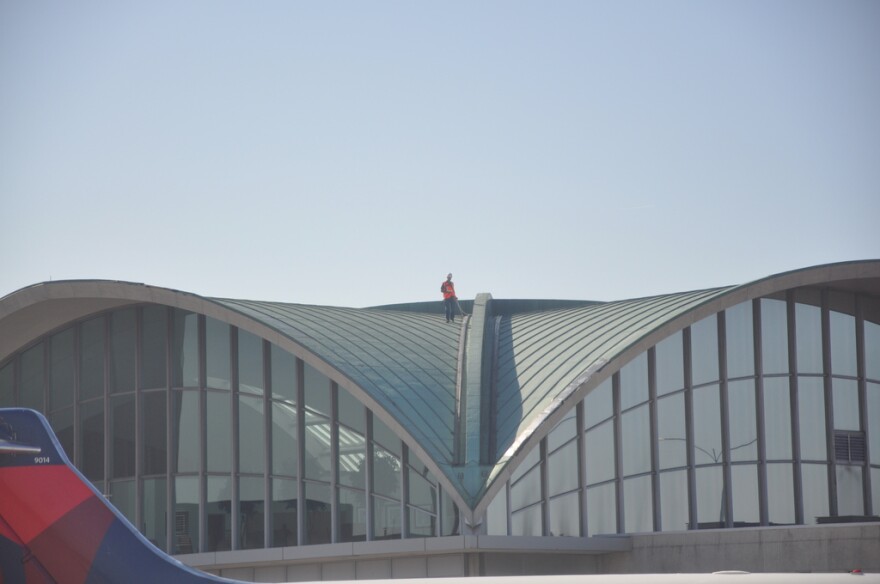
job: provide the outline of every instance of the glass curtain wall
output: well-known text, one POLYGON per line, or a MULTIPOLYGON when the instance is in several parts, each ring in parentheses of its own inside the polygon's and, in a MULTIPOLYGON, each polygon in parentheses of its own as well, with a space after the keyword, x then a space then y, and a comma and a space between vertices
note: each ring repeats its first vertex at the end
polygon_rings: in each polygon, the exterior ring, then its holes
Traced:
POLYGON ((73 324, 36 342, 0 365, 0 405, 22 405, 45 412, 70 459, 157 547, 174 554, 457 534, 459 513, 424 463, 410 452, 396 434, 358 400, 318 370, 275 345, 251 333, 202 315, 158 305, 144 305, 110 312, 73 324))

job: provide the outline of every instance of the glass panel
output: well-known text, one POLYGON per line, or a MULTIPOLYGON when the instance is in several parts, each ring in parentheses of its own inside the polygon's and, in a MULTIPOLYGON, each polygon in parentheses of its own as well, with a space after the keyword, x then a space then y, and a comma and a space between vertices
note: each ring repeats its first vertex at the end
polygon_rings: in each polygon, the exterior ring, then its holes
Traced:
POLYGON ((363 491, 339 488, 339 508, 338 512, 339 522, 339 527, 338 542, 365 541, 367 532, 366 515, 366 497, 363 491))
POLYGON ((67 457, 72 461, 74 452, 74 410, 72 406, 68 408, 54 412, 48 416, 52 427, 67 457))
POLYGON ((725 310, 725 320, 727 351, 727 374, 729 378, 749 376, 754 375, 754 344, 752 310, 752 304, 750 300, 725 310))
POLYGON ((239 516, 240 549, 256 549, 264 547, 264 530, 265 516, 264 489, 265 483, 263 478, 249 477, 240 477, 240 512, 239 516))
POLYGON ((542 526, 542 506, 539 504, 520 511, 514 512, 511 516, 511 534, 517 536, 541 536, 543 531, 542 526))
POLYGON ((511 476, 511 483, 516 482, 536 465, 540 462, 541 457, 540 453, 540 449, 537 445, 532 448, 520 464, 513 472, 511 476))
POLYGON ((104 392, 104 319, 101 317, 82 323, 80 331, 80 399, 83 400, 103 396, 104 392))
POLYGON ((366 435, 365 409, 363 405, 347 391, 340 387, 337 394, 338 398, 338 416, 341 423, 363 435, 366 435))
POLYGON ((148 475, 155 474, 165 474, 167 467, 167 434, 166 391, 143 393, 144 447, 144 474, 148 475))
POLYGON ((111 314, 110 323, 110 393, 133 392, 135 385, 136 318, 134 309, 126 309, 117 311, 111 314))
MULTIPOLYGON (((869 449, 871 464, 880 464, 880 384, 874 383, 867 383, 867 397, 869 449)), ((875 513, 880 514, 880 508, 875 508, 875 513)))
POLYGON ((834 430, 850 430, 857 431, 861 430, 859 415, 858 390, 858 385, 856 380, 832 378, 834 430))
POLYGON ((651 471, 650 436, 650 420, 648 404, 622 414, 622 437, 621 441, 623 469, 624 476, 651 471))
POLYGON ((870 468, 871 476, 872 491, 871 495, 874 513, 875 516, 880 515, 880 468, 870 468))
POLYGON ((717 463, 722 461, 723 457, 721 441, 721 430, 719 389, 717 385, 694 389, 693 394, 693 411, 695 464, 717 463))
POLYGON ((865 511, 864 502, 864 495, 862 473, 862 467, 854 465, 836 465, 837 492, 838 506, 838 515, 843 516, 863 516, 865 511))
POLYGON ((723 506, 724 492, 723 474, 720 466, 696 468, 696 493, 698 521, 698 529, 725 527, 725 515, 723 506))
POLYGON ((689 524, 688 513, 688 494, 687 471, 664 472, 660 474, 660 488, 661 522, 663 531, 678 531, 688 529, 689 524))
POLYGON ((770 525, 787 525, 795 523, 794 492, 792 464, 767 464, 768 517, 770 525))
POLYGON ((273 344, 271 346, 271 369, 272 395, 273 399, 283 399, 296 403, 297 386, 296 357, 273 344))
POLYGON ((401 466, 399 458, 393 454, 375 445, 373 451, 373 492, 392 499, 400 500, 401 473, 401 466))
POLYGON ((625 532, 630 533, 651 532, 653 529, 652 483, 649 475, 624 480, 623 486, 624 500, 625 532))
POLYGON ((305 403, 306 409, 325 416, 329 417, 331 413, 330 390, 330 380, 308 364, 304 365, 304 383, 305 403))
POLYGON ((547 450, 551 453, 564 444, 575 437, 577 433, 576 412, 574 408, 567 413, 565 418, 557 424, 555 428, 547 435, 547 450))
POLYGON ((441 535, 456 535, 460 534, 460 523, 459 521, 460 515, 457 507, 450 497, 445 491, 441 490, 441 535))
POLYGON ((826 460, 826 446, 824 392, 823 379, 814 377, 798 377, 799 389, 799 412, 801 451, 801 457, 805 460, 826 460))
POLYGON ((765 378, 763 390, 765 414, 766 457, 770 460, 792 459, 791 435, 790 385, 787 377, 785 378, 765 378))
POLYGON ((766 299, 761 299, 760 303, 761 311, 762 359, 763 373, 770 374, 789 373, 788 350, 787 315, 785 301, 766 299))
POLYGON ((141 336, 142 348, 142 381, 144 389, 167 388, 167 366, 166 339, 168 332, 168 311, 166 307, 151 305, 143 307, 143 327, 141 336))
POLYGON ((198 472, 200 468, 200 448, 201 442, 200 437, 199 394, 194 391, 172 391, 173 418, 171 422, 176 449, 176 456, 172 457, 176 467, 176 472, 198 472))
POLYGON ((616 494, 614 482, 587 489, 587 509, 588 535, 613 534, 617 532, 616 509, 616 494))
POLYGON ((872 322, 866 319, 864 323, 866 377, 870 379, 880 380, 880 323, 872 322))
POLYGON ((401 442, 398 436, 393 432, 379 419, 374 414, 373 419, 373 440, 385 448, 399 457, 401 454, 401 442))
POLYGON ((364 436, 343 426, 339 430, 339 454, 338 461, 339 483, 344 485, 362 489, 366 489, 366 470, 365 466, 366 454, 366 442, 364 436))
POLYGON ((297 423, 296 418, 297 414, 295 406, 282 402, 272 402, 272 439, 273 443, 272 452, 272 473, 278 475, 297 476, 297 423))
POLYGON ((657 394, 661 395, 684 388, 684 372, 682 346, 682 333, 678 332, 666 338, 655 346, 655 361, 657 394))
POLYGON ((207 551, 221 551, 230 550, 232 545, 231 518, 232 492, 232 477, 225 477, 209 476, 207 480, 207 497, 206 502, 207 530, 206 534, 207 546, 207 551))
POLYGON ((264 387, 263 376, 263 342, 261 338, 246 331, 238 329, 238 356, 239 378, 239 390, 246 393, 263 394, 264 387))
POLYGON ((827 517, 829 512, 827 466, 820 464, 802 464, 803 497, 804 517, 805 524, 815 524, 819 517, 827 517))
POLYGON ((44 365, 44 346, 42 342, 24 352, 20 360, 21 366, 19 396, 19 406, 44 412, 44 382, 45 378, 44 365))
POLYGON ((274 479, 272 483, 273 489, 272 516, 273 536, 272 547, 283 547, 297 545, 297 501, 298 497, 297 482, 293 480, 274 479))
POLYGON ((754 381, 749 379, 729 382, 728 389, 729 413, 730 451, 732 461, 752 461, 757 460, 757 431, 754 381))
POLYGON ((331 458, 330 454, 331 438, 331 426, 328 419, 307 412, 305 422, 305 477, 329 482, 331 477, 331 458))
POLYGON ((231 428, 232 420, 230 394, 226 393, 207 392, 207 472, 231 472, 232 466, 232 435, 231 428))
POLYGON ((436 516, 410 507, 409 512, 409 529, 408 536, 415 537, 433 537, 436 533, 436 516))
POLYGON ((167 518, 167 507, 166 478, 161 478, 144 479, 143 523, 141 531, 148 540, 161 550, 166 551, 167 518))
POLYGON ((241 473, 263 474, 265 467, 265 444, 263 399, 242 394, 239 398, 239 469, 241 473))
POLYGON ((756 465, 733 465, 731 469, 733 504, 733 519, 734 527, 755 526, 760 525, 759 493, 758 488, 758 474, 756 465))
POLYGON ((175 309, 173 318, 174 322, 172 342, 172 361, 173 383, 175 387, 199 387, 199 348, 198 315, 175 309))
POLYGON ((401 537, 402 527, 401 507, 399 502, 389 500, 379 497, 373 496, 373 515, 374 535, 376 540, 389 539, 397 539, 401 537))
POLYGON ((549 496, 554 496, 566 492, 577 489, 579 485, 577 457, 577 443, 573 441, 549 456, 548 459, 548 480, 549 496))
POLYGON ((81 444, 82 450, 79 467, 85 476, 92 481, 101 481, 104 477, 104 411, 102 399, 83 403, 80 409, 81 444))
POLYGON ((625 410, 633 406, 647 401, 648 397, 647 360, 647 353, 642 353, 620 370, 620 389, 621 409, 625 410))
POLYGON ((187 554, 199 552, 200 548, 199 531, 199 479, 195 477, 175 477, 174 525, 173 550, 175 554, 187 554))
POLYGON ((585 436, 585 449, 586 479, 588 485, 606 481, 615 477, 615 456, 613 424, 613 420, 609 420, 596 428, 587 432, 585 436))
POLYGON ((698 322, 691 326, 692 384, 696 386, 719 379, 717 331, 717 316, 713 315, 698 322))
POLYGON ((113 396, 110 402, 111 414, 110 419, 111 445, 111 467, 110 474, 111 478, 118 478, 135 476, 135 398, 133 394, 118 396, 113 396))
POLYGON ((206 364, 207 378, 206 383, 207 387, 218 389, 231 389, 230 358, 231 354, 230 341, 230 325, 211 318, 206 318, 206 364))
POLYGON ((685 414, 684 407, 684 396, 681 392, 661 399, 657 401, 659 444, 658 442, 659 458, 659 467, 663 469, 686 466, 687 462, 685 414))
POLYGON ((799 373, 823 373, 821 329, 821 312, 819 307, 798 303, 795 305, 796 319, 797 367, 799 373))
POLYGON ((540 466, 535 466, 531 471, 527 473, 514 484, 511 485, 510 493, 511 505, 512 511, 516 511, 541 500, 541 481, 540 466))
POLYGON ((856 344, 855 321, 854 316, 830 310, 829 315, 830 329, 831 367, 833 375, 857 376, 856 360, 856 344))
POLYGON ((612 390, 612 379, 608 378, 590 392, 584 400, 585 428, 588 429, 600 422, 609 418, 613 415, 612 390))
POLYGON ((0 369, 0 406, 8 407, 15 405, 14 394, 14 364, 11 360, 7 365, 0 369))
POLYGON ((49 396, 49 407, 50 411, 73 405, 74 397, 75 364, 74 341, 74 329, 68 329, 53 336, 50 343, 50 373, 49 396))
POLYGON ((507 526, 507 492, 506 488, 502 488, 489 505, 486 515, 487 521, 487 535, 508 535, 507 526))
POLYGON ((430 475, 424 477, 414 469, 408 468, 408 485, 409 489, 408 498, 408 504, 416 506, 433 514, 436 513, 436 498, 437 492, 435 484, 430 479, 430 475))
POLYGON ((129 522, 134 523, 135 519, 135 511, 136 501, 134 480, 129 480, 125 481, 115 481, 110 483, 109 498, 112 504, 127 518, 129 522))

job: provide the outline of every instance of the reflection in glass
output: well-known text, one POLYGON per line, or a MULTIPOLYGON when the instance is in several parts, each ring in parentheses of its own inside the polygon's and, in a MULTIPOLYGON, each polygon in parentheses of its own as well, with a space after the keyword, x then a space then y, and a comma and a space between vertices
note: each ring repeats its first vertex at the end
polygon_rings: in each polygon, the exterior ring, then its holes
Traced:
POLYGON ((57 437, 63 449, 70 460, 73 460, 74 448, 74 407, 70 407, 53 412, 48 416, 51 426, 57 437))
POLYGON ((262 474, 264 470, 265 448, 263 399, 242 394, 239 397, 239 472, 262 474))
POLYGON ((821 312, 819 307, 800 303, 795 304, 796 324, 797 362, 798 372, 802 374, 807 373, 822 373, 823 368, 822 355, 821 324, 821 312))
POLYGON ((339 431, 338 479, 340 484, 357 488, 362 490, 366 488, 366 441, 364 436, 341 425, 339 431))
POLYGON ((580 535, 579 507, 578 493, 574 492, 558 497, 550 499, 548 508, 550 536, 568 536, 579 537, 580 535))
POLYGON ((823 464, 801 464, 803 491, 804 524, 815 524, 818 518, 828 516, 829 512, 827 466, 823 464))
POLYGON ((165 306, 148 305, 143 308, 143 325, 141 333, 141 351, 142 361, 141 366, 142 388, 147 389, 165 388, 167 384, 167 368, 166 339, 168 332, 168 311, 165 306))
POLYGON ((576 436, 577 432, 576 421, 576 413, 575 409, 571 409, 563 420, 558 423, 556 427, 547 435, 547 448, 548 452, 552 452, 576 436))
POLYGON ((441 489, 441 535, 457 535, 461 533, 460 524, 460 515, 457 507, 447 492, 441 489))
POLYGON ((308 364, 304 364, 304 384, 305 406, 307 410, 326 416, 330 416, 331 409, 330 394, 330 380, 308 364))
POLYGON ((834 311, 829 311, 831 360, 831 371, 834 375, 857 376, 856 360, 856 344, 855 321, 854 316, 834 311))
POLYGON ((614 483, 608 483, 587 489, 587 509, 588 535, 611 534, 617 533, 616 508, 616 492, 614 483))
POLYGON ((620 381, 620 391, 621 409, 625 410, 633 406, 647 401, 648 397, 647 360, 647 353, 643 352, 636 358, 621 369, 619 373, 620 381))
POLYGON ((72 405, 74 400, 75 361, 74 346, 74 329, 70 328, 51 337, 50 347, 49 410, 55 410, 72 405))
POLYGON ((621 415, 622 431, 621 444, 624 476, 651 471, 650 438, 650 421, 648 404, 646 404, 621 415))
POLYGON ((606 481, 615 477, 615 461, 613 425, 613 420, 610 420, 587 432, 585 436, 585 448, 586 480, 588 485, 606 481))
POLYGON ((20 367, 19 406, 44 412, 44 346, 42 342, 22 354, 20 361, 20 367))
POLYGON ((167 425, 168 417, 166 413, 166 391, 152 391, 143 393, 143 412, 142 417, 145 422, 143 426, 143 461, 144 467, 143 471, 145 475, 164 474, 167 469, 167 425))
POLYGON ((689 524, 688 513, 688 494, 687 471, 682 470, 670 472, 664 472, 660 474, 660 503, 661 523, 663 531, 673 531, 686 530, 689 524))
POLYGON ((387 425, 374 415, 373 418, 373 440, 398 457, 401 457, 401 440, 387 425))
POLYGON ((206 385, 211 388, 218 389, 231 389, 230 358, 231 354, 230 339, 230 325, 211 318, 206 318, 206 368, 207 376, 206 385))
POLYGON ((174 387, 199 387, 199 354, 198 315, 180 310, 175 310, 173 314, 172 361, 173 382, 174 387))
POLYGON ((366 498, 363 491, 339 488, 339 508, 338 512, 339 522, 339 533, 338 538, 339 542, 365 541, 367 528, 366 521, 366 498))
POLYGON ((339 422, 352 429, 362 435, 366 435, 366 426, 365 409, 363 405, 347 391, 339 387, 337 396, 338 398, 338 414, 339 422))
POLYGON ((133 392, 135 385, 136 320, 135 309, 126 309, 111 313, 110 322, 110 393, 133 392))
POLYGON ((306 416, 304 460, 305 466, 305 477, 329 482, 331 475, 331 458, 330 454, 331 438, 331 425, 329 419, 312 414, 307 411, 306 416))
POLYGON ((5 406, 11 406, 15 405, 14 394, 14 362, 10 361, 7 365, 0 369, 0 405, 5 406))
POLYGON ((373 517, 374 535, 376 540, 389 539, 396 539, 400 538, 402 530, 401 504, 397 501, 393 501, 374 495, 372 496, 373 508, 373 517))
POLYGON ((549 497, 562 493, 577 489, 579 485, 577 457, 577 445, 576 441, 572 441, 562 448, 548 457, 548 479, 549 497))
POLYGON ((750 461, 757 460, 757 431, 754 381, 749 379, 729 382, 728 393, 730 428, 730 455, 732 461, 750 461))
POLYGON ((207 480, 207 497, 206 502, 207 530, 206 535, 207 551, 221 551, 230 550, 232 545, 231 516, 232 488, 232 478, 227 476, 209 476, 207 480))
POLYGON ((143 488, 143 523, 141 531, 148 540, 162 550, 166 552, 167 515, 166 477, 144 479, 143 488))
POLYGON ((264 481, 262 477, 240 477, 240 496, 239 519, 240 549, 256 549, 264 547, 264 529, 265 515, 264 492, 264 481))
POLYGON ((171 423, 176 449, 176 456, 172 458, 176 466, 176 472, 198 472, 200 468, 200 437, 199 394, 195 391, 172 391, 173 418, 171 423))
POLYGON ((80 399, 87 399, 102 396, 104 392, 104 318, 100 317, 82 323, 80 333, 80 399))
POLYGON ((487 531, 487 535, 508 535, 507 526, 507 489, 503 487, 490 503, 486 513, 487 531))
POLYGON ((792 459, 791 435, 790 385, 788 377, 764 378, 763 397, 764 396, 766 453, 768 460, 792 459))
POLYGON ((612 379, 609 377, 587 395, 584 402, 585 428, 589 429, 598 423, 611 417, 613 413, 612 396, 612 379))
POLYGON ((856 380, 847 379, 833 378, 832 383, 834 430, 850 430, 857 431, 861 429, 859 414, 858 391, 858 384, 856 380))
POLYGON ((409 518, 409 528, 407 536, 412 537, 430 537, 436 535, 436 526, 437 520, 436 516, 414 508, 408 508, 409 518))
POLYGON ((880 323, 868 321, 867 318, 864 322, 865 360, 866 374, 867 378, 880 381, 880 323))
POLYGON ((104 413, 102 400, 94 400, 82 404, 80 410, 80 436, 82 451, 79 468, 90 481, 99 481, 104 479, 104 413))
POLYGON ((788 463, 769 463, 766 468, 768 500, 768 516, 770 525, 787 525, 795 523, 794 492, 792 464, 788 463))
POLYGON ((436 504, 437 488, 429 472, 425 469, 423 474, 410 467, 408 470, 408 504, 416 506, 432 514, 436 513, 436 504))
POLYGON ((693 415, 695 460, 696 464, 718 463, 722 461, 723 455, 721 440, 721 429, 719 389, 717 384, 693 390, 693 415))
POLYGON ((110 430, 111 440, 110 444, 111 450, 110 457, 111 465, 110 474, 111 478, 131 477, 135 475, 135 398, 133 394, 118 396, 112 396, 110 403, 110 430))
POLYGON ((760 516, 757 465, 735 465, 731 466, 733 505, 732 512, 734 527, 760 525, 760 516))
POLYGON ((727 352, 727 374, 729 378, 749 376, 754 375, 754 343, 752 313, 752 304, 750 300, 725 310, 725 320, 727 352))
POLYGON ((263 342, 261 338, 239 328, 238 335, 239 390, 243 392, 262 395, 264 387, 263 376, 263 342))
POLYGON ((135 509, 136 505, 135 480, 126 480, 124 481, 115 481, 110 483, 109 492, 110 496, 109 499, 113 506, 123 514, 131 523, 135 523, 135 509))
MULTIPOLYGON (((870 463, 875 465, 880 464, 880 384, 876 383, 867 383, 867 413, 869 444, 870 463)), ((875 507, 876 512, 880 515, 880 507, 875 507)))
POLYGON ((875 516, 880 508, 880 468, 870 468, 871 476, 872 491, 871 496, 875 516))
POLYGON ((653 530, 652 487, 650 474, 638 477, 626 479, 623 484, 624 501, 625 533, 649 532, 653 530))
POLYGON ((542 505, 539 504, 522 510, 511 513, 511 533, 515 536, 542 536, 542 505))
POLYGON ((659 467, 663 469, 686 466, 687 462, 685 413, 684 408, 684 393, 678 393, 673 395, 659 399, 657 403, 659 441, 658 445, 659 455, 659 467))
POLYGON ((511 510, 516 511, 541 500, 541 482, 540 465, 533 468, 516 482, 512 482, 510 490, 511 510))
POLYGON ((783 300, 761 299, 760 303, 761 311, 761 327, 762 365, 764 374, 789 373, 787 319, 786 304, 783 300))
POLYGON ((400 500, 401 472, 400 458, 378 446, 374 446, 373 451, 373 483, 372 488, 374 493, 396 500, 400 500))
POLYGON ((692 382, 695 386, 719 379, 717 331, 717 315, 713 315, 705 318, 691 326, 692 382))
POLYGON ((230 472, 232 468, 232 435, 230 431, 232 420, 230 395, 226 392, 207 392, 207 472, 230 472))
POLYGON ((801 457, 805 460, 825 460, 827 455, 826 450, 824 387, 822 378, 812 377, 798 377, 799 389, 798 393, 799 407, 799 416, 801 443, 801 457))
POLYGON ((724 496, 724 487, 722 470, 720 466, 696 468, 696 496, 698 520, 698 527, 702 529, 723 527, 725 522, 725 516, 723 504, 724 496))
POLYGON ((172 541, 174 554, 188 554, 200 551, 199 526, 199 477, 188 477, 176 477, 174 493, 175 497, 174 508, 174 532, 172 541))
POLYGON ((297 476, 297 445, 296 408, 288 403, 282 402, 272 402, 272 473, 278 475, 297 476))
POLYGON ((684 373, 682 347, 682 332, 677 332, 663 340, 655 346, 655 362, 657 394, 661 395, 684 388, 684 373))
POLYGON ((272 394, 272 399, 283 399, 295 403, 298 383, 296 369, 296 358, 276 345, 271 344, 271 372, 272 394))
POLYGON ((841 516, 859 516, 864 515, 864 495, 862 473, 862 467, 856 465, 836 464, 837 493, 838 513, 841 516))
POLYGON ((295 480, 273 479, 272 484, 272 547, 283 547, 297 545, 297 484, 295 480))

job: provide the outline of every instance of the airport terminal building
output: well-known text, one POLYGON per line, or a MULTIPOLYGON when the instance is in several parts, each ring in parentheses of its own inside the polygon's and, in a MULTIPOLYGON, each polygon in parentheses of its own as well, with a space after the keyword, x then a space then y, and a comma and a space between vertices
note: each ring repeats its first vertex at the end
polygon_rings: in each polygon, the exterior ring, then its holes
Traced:
POLYGON ((30 407, 45 413, 71 461, 156 546, 209 573, 255 581, 276 581, 553 573, 690 572, 735 569, 754 571, 880 570, 880 259, 810 267, 741 285, 611 302, 495 299, 486 293, 462 304, 468 315, 448 325, 440 301, 359 309, 206 297, 142 284, 89 279, 31 285, 0 299, 0 406, 30 407))

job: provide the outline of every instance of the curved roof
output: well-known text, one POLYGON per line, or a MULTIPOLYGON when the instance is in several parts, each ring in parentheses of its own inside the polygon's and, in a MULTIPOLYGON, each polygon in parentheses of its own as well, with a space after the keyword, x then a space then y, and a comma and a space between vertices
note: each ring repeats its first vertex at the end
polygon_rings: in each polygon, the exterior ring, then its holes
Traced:
POLYGON ((558 301, 493 301, 489 295, 480 295, 473 305, 473 315, 461 325, 447 325, 443 318, 416 305, 359 309, 211 298, 140 284, 97 281, 54 282, 27 287, 0 300, 0 359, 56 327, 97 311, 133 303, 154 302, 200 312, 262 336, 305 360, 355 395, 397 432, 438 477, 471 520, 481 515, 493 495, 537 442, 587 393, 637 355, 665 337, 713 313, 746 300, 800 286, 825 285, 862 292, 880 293, 880 259, 820 266, 773 276, 744 285, 614 302, 562 303, 558 301))

